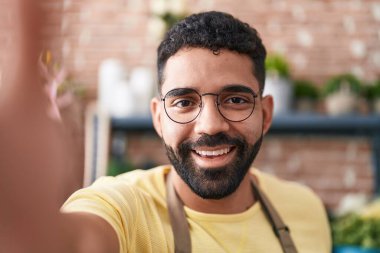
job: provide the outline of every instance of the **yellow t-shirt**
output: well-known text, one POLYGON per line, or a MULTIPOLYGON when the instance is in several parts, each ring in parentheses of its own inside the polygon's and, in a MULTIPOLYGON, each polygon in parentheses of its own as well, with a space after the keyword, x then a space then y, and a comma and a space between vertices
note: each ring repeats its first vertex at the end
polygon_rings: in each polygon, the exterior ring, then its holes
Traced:
MULTIPOLYGON (((88 212, 99 216, 106 220, 115 230, 118 236, 121 253, 149 253, 174 252, 174 246, 173 237, 166 206, 166 192, 164 177, 170 170, 170 166, 162 166, 146 171, 138 170, 115 177, 104 177, 99 179, 90 187, 77 191, 67 200, 62 209, 65 212, 88 212)), ((243 213, 227 215, 200 213, 185 207, 185 211, 190 227, 192 246, 192 252, 207 253, 227 252, 236 253, 242 252, 269 253, 283 253, 280 244, 262 210, 260 203, 256 202, 253 206, 243 213)), ((309 189, 298 184, 284 181, 253 169, 252 172, 257 176, 261 188, 267 195, 290 229, 292 237, 299 253, 331 253, 331 245, 330 232, 325 211, 321 202, 309 189)))

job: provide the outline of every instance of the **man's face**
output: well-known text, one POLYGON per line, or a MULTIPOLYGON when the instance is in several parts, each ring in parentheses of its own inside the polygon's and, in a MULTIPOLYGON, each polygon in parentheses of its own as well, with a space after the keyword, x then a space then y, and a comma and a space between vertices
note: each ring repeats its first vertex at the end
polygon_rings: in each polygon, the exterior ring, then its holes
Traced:
POLYGON ((196 194, 203 198, 210 199, 219 199, 227 196, 235 191, 242 181, 259 150, 263 135, 269 128, 272 112, 272 101, 270 97, 261 99, 258 83, 252 72, 252 63, 248 56, 222 49, 218 55, 207 49, 193 48, 181 49, 167 61, 164 73, 164 80, 161 91, 162 97, 173 89, 184 88, 194 89, 200 94, 210 93, 217 94, 226 87, 237 86, 249 88, 257 94, 254 111, 248 118, 240 122, 231 122, 221 115, 215 102, 217 97, 213 95, 202 96, 202 111, 195 120, 189 123, 181 124, 175 122, 169 118, 164 109, 164 103, 155 98, 152 102, 152 112, 155 126, 158 133, 163 139, 169 158, 180 177, 196 194))

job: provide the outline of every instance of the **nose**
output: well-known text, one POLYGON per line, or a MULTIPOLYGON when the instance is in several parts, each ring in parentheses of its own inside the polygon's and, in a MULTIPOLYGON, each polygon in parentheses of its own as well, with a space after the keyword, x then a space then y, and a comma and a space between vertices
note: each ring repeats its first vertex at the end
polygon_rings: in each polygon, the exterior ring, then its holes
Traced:
POLYGON ((214 96, 203 96, 203 106, 201 110, 200 114, 196 120, 194 130, 198 134, 203 134, 214 135, 221 132, 226 132, 229 128, 229 124, 225 118, 221 115, 217 107, 216 102, 214 96))

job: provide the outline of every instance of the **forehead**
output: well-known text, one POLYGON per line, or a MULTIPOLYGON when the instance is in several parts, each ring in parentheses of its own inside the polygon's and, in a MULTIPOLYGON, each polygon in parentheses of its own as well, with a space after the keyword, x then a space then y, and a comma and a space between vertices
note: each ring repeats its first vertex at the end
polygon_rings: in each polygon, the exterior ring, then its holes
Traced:
POLYGON ((227 50, 220 50, 219 54, 214 54, 210 49, 196 48, 185 48, 180 50, 174 55, 169 58, 164 69, 164 81, 162 87, 163 94, 173 89, 180 88, 192 88, 202 92, 215 92, 224 88, 224 87, 237 84, 249 87, 254 91, 258 92, 259 88, 258 82, 253 73, 253 64, 250 58, 246 55, 227 50))

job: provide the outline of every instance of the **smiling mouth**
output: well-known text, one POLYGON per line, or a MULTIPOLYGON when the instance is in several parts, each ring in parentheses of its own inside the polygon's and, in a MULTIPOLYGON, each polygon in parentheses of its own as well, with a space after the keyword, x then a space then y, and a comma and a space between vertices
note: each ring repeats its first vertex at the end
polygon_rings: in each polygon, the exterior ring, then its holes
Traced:
POLYGON ((232 147, 228 147, 219 149, 211 150, 199 148, 200 149, 194 149, 193 152, 195 152, 198 156, 210 158, 219 157, 227 154, 231 152, 234 148, 232 147))

